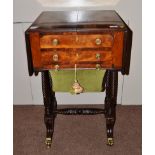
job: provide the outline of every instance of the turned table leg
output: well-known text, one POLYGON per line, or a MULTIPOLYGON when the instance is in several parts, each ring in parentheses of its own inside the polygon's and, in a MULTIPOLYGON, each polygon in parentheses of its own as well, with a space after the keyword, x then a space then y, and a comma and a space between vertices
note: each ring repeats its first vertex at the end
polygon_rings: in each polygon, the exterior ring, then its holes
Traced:
POLYGON ((42 86, 43 98, 45 109, 44 120, 46 127, 46 138, 45 142, 48 148, 51 146, 53 133, 54 131, 54 120, 56 116, 56 113, 55 115, 54 111, 57 107, 57 104, 55 96, 55 92, 52 91, 52 81, 51 79, 48 71, 43 71, 42 74, 42 86))
POLYGON ((107 138, 107 145, 111 145, 110 146, 114 144, 113 135, 114 126, 116 118, 116 112, 117 96, 118 79, 118 73, 117 71, 107 70, 106 75, 106 79, 105 83, 106 87, 105 86, 106 90, 105 105, 105 112, 106 122, 107 138))

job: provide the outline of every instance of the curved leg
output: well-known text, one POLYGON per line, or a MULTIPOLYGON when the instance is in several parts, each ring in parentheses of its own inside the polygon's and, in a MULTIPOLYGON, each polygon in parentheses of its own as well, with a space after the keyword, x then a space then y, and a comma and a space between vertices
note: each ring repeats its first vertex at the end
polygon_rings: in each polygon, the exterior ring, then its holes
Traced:
POLYGON ((50 76, 48 71, 44 71, 43 73, 42 71, 42 87, 43 97, 45 109, 44 120, 46 127, 46 138, 45 143, 49 149, 50 145, 51 147, 53 133, 54 131, 54 120, 56 116, 56 114, 54 112, 57 107, 57 103, 56 101, 55 94, 52 90, 52 84, 50 76))
POLYGON ((107 145, 112 146, 114 143, 113 134, 114 126, 116 118, 116 111, 117 95, 118 79, 118 72, 116 71, 112 71, 108 70, 106 74, 106 90, 105 107, 105 112, 106 122, 107 138, 107 145))

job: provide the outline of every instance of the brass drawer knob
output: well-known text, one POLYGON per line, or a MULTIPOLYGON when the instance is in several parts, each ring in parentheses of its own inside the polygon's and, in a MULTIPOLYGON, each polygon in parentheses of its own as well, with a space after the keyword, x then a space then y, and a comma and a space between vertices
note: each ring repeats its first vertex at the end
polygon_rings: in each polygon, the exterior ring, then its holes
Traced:
POLYGON ((101 45, 102 41, 100 38, 97 38, 95 41, 96 45, 101 45))
POLYGON ((96 69, 99 70, 100 70, 101 66, 100 64, 96 64, 96 69))
POLYGON ((54 54, 53 57, 53 61, 58 61, 58 54, 54 54))
POLYGON ((97 53, 96 55, 96 59, 98 59, 99 60, 101 55, 99 54, 101 53, 97 53))
POLYGON ((52 41, 52 45, 56 46, 57 45, 59 44, 59 40, 57 39, 53 39, 52 41))
POLYGON ((59 65, 55 65, 54 67, 56 72, 57 70, 58 72, 59 66, 59 65))

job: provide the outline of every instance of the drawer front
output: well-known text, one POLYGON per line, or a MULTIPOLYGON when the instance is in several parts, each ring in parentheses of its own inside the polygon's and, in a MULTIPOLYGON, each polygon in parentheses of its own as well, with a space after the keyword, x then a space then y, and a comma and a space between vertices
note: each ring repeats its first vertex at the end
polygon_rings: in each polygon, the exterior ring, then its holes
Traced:
POLYGON ((44 67, 51 66, 54 68, 57 66, 59 66, 59 68, 74 68, 75 63, 76 64, 80 66, 82 65, 83 67, 87 68, 87 66, 95 69, 98 64, 102 65, 106 64, 107 66, 108 64, 110 68, 112 64, 112 52, 102 51, 73 51, 69 50, 71 51, 52 51, 42 52, 42 64, 44 67))
POLYGON ((113 44, 113 36, 110 34, 96 34, 94 35, 44 35, 40 37, 40 48, 44 49, 47 48, 99 48, 103 47, 107 48, 111 48, 113 44))

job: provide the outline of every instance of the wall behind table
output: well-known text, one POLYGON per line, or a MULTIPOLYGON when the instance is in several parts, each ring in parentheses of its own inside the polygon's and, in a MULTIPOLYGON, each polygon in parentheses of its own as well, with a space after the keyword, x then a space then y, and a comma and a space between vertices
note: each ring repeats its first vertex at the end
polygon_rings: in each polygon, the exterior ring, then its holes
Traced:
MULTIPOLYGON (((119 82, 118 103, 126 105, 127 104, 141 104, 141 87, 142 73, 141 62, 142 58, 141 39, 141 29, 142 31, 141 22, 142 24, 141 15, 141 0, 134 1, 132 0, 109 0, 108 6, 105 0, 79 0, 79 4, 73 0, 55 0, 47 4, 48 0, 46 0, 46 3, 40 3, 45 0, 28 0, 26 1, 14 0, 14 104, 33 104, 35 105, 43 103, 42 99, 41 86, 41 76, 35 77, 28 77, 26 52, 25 47, 24 32, 28 27, 41 12, 47 10, 53 11, 54 10, 93 10, 102 10, 106 9, 111 10, 116 10, 121 16, 129 25, 134 32, 133 41, 130 75, 124 77, 119 73, 119 82), (76 7, 80 4, 81 6, 76 7), (61 1, 61 3, 58 2, 61 1)), ((59 104, 103 104, 105 95, 104 93, 87 93, 75 96, 71 95, 67 93, 55 93, 59 104)))

